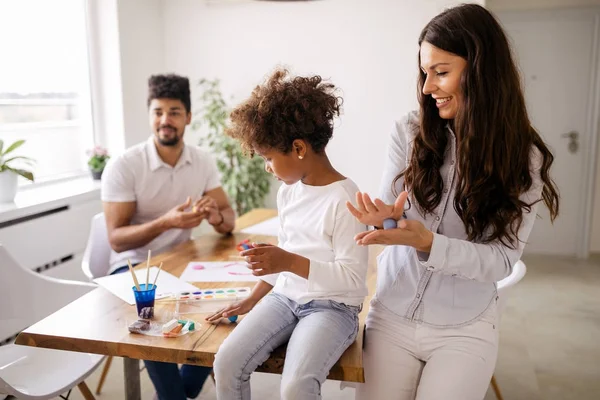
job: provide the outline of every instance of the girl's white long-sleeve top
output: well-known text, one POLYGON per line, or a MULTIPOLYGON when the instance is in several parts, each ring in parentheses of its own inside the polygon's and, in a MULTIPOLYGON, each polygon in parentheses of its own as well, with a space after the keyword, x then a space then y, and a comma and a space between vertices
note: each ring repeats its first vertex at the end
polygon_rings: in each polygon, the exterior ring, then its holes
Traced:
POLYGON ((310 259, 310 269, 308 280, 289 272, 264 276, 262 279, 274 286, 274 291, 283 295, 300 304, 304 304, 315 299, 326 299, 354 306, 361 305, 367 293, 366 280, 368 265, 368 249, 355 243, 354 236, 368 229, 351 215, 346 206, 347 200, 354 204, 355 194, 359 190, 356 184, 348 178, 325 186, 308 186, 300 181, 292 185, 283 184, 278 191, 277 202, 279 219, 281 224, 278 239, 280 248, 310 259))

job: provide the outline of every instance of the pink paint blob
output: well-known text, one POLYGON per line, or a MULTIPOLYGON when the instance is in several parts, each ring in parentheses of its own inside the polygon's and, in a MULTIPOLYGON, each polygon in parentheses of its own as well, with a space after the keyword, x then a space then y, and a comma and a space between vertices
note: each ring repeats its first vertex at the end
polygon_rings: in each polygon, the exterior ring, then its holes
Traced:
POLYGON ((247 263, 234 262, 236 263, 232 263, 224 265, 223 268, 226 268, 236 266, 242 266, 246 267, 247 265, 247 263))
POLYGON ((193 267, 194 270, 204 270, 205 268, 204 266, 199 264, 195 264, 193 267))

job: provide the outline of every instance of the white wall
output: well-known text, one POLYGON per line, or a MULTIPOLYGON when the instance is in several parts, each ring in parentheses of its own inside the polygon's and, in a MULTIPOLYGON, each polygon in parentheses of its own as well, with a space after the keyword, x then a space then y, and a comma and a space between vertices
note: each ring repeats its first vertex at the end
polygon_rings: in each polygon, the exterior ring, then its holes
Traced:
MULTIPOLYGON (((600 0, 487 0, 486 5, 493 11, 512 11, 538 9, 569 8, 596 6, 600 6, 600 0)), ((600 162, 596 161, 596 176, 594 194, 594 203, 592 221, 592 226, 590 236, 590 247, 589 251, 592 253, 600 253, 600 162)), ((600 132, 600 125, 595 131, 600 132)))
POLYGON ((165 68, 189 76, 194 82, 203 77, 220 79, 225 96, 233 95, 236 103, 240 101, 278 64, 290 66, 294 74, 320 74, 341 88, 344 99, 344 113, 337 125, 333 140, 327 149, 335 167, 356 181, 361 189, 373 193, 377 192, 389 135, 394 120, 416 107, 417 47, 418 35, 426 23, 446 6, 459 3, 460 1, 325 0, 310 2, 287 2, 283 3, 256 1, 230 2, 183 0, 164 1, 165 68))
POLYGON ((147 105, 147 80, 150 75, 164 72, 164 41, 162 9, 162 0, 88 0, 88 23, 90 35, 89 46, 92 82, 94 121, 97 143, 106 146, 112 155, 120 153, 129 147, 146 139, 150 133, 148 122, 147 105))
POLYGON ((150 75, 164 72, 165 59, 163 6, 162 0, 118 0, 118 24, 119 30, 123 107, 123 117, 125 136, 125 146, 129 147, 146 139, 150 133, 148 121, 147 102, 147 80, 150 75))
POLYGON ((545 9, 554 8, 575 7, 600 5, 600 0, 487 0, 486 3, 487 7, 493 11, 521 10, 530 9, 545 9))
MULTIPOLYGON (((344 112, 328 150, 337 168, 355 180, 365 190, 376 193, 388 137, 393 121, 416 106, 417 36, 428 20, 447 7, 461 2, 453 0, 427 0, 417 3, 413 1, 374 0, 370 2, 354 0, 330 0, 282 3, 254 1, 199 0, 90 0, 92 41, 91 48, 95 102, 94 107, 99 143, 106 145, 114 155, 143 140, 150 134, 147 116, 147 78, 152 74, 172 72, 189 76, 193 83, 192 107, 197 93, 194 82, 203 77, 221 79, 224 93, 238 102, 248 95, 253 87, 277 64, 287 65, 297 74, 319 73, 340 87, 345 100, 344 112)), ((197 143, 198 138, 188 129, 185 140, 189 143, 197 143)), ((274 206, 273 192, 268 201, 268 206, 274 206)))

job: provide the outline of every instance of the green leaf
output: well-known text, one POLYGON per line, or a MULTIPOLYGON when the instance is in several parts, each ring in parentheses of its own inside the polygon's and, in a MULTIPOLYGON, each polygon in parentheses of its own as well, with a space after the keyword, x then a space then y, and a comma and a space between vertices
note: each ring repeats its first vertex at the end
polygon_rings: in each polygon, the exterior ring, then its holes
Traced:
POLYGON ((7 169, 12 171, 25 178, 31 181, 34 181, 34 177, 32 172, 21 169, 16 169, 8 167, 6 167, 7 169))
POLYGON ((2 152, 4 144, 4 143, 2 139, 0 139, 0 157, 3 153, 2 152))
POLYGON ((221 92, 218 79, 208 80, 204 78, 197 82, 200 93, 198 100, 195 104, 199 104, 199 108, 193 112, 194 120, 191 126, 194 131, 200 132, 199 144, 208 146, 216 160, 218 169, 221 175, 223 188, 227 194, 231 203, 238 215, 242 214, 256 207, 264 207, 264 200, 269 190, 271 183, 271 177, 264 169, 263 159, 256 157, 252 158, 247 156, 242 149, 239 142, 224 134, 226 128, 229 121, 230 110, 221 92))
POLYGON ((32 158, 23 156, 15 156, 8 159, 4 160, 4 164, 7 164, 12 161, 15 160, 19 159, 30 162, 36 162, 32 158))
POLYGON ((15 142, 10 146, 7 149, 2 155, 5 155, 16 149, 25 143, 25 140, 19 140, 15 142))

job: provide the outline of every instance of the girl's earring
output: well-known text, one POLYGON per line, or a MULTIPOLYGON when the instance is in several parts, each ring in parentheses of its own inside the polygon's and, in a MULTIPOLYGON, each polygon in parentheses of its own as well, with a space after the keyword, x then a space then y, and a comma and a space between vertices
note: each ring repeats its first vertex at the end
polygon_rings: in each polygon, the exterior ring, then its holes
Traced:
POLYGON ((303 156, 298 156, 298 157, 301 161, 303 158, 303 156))

